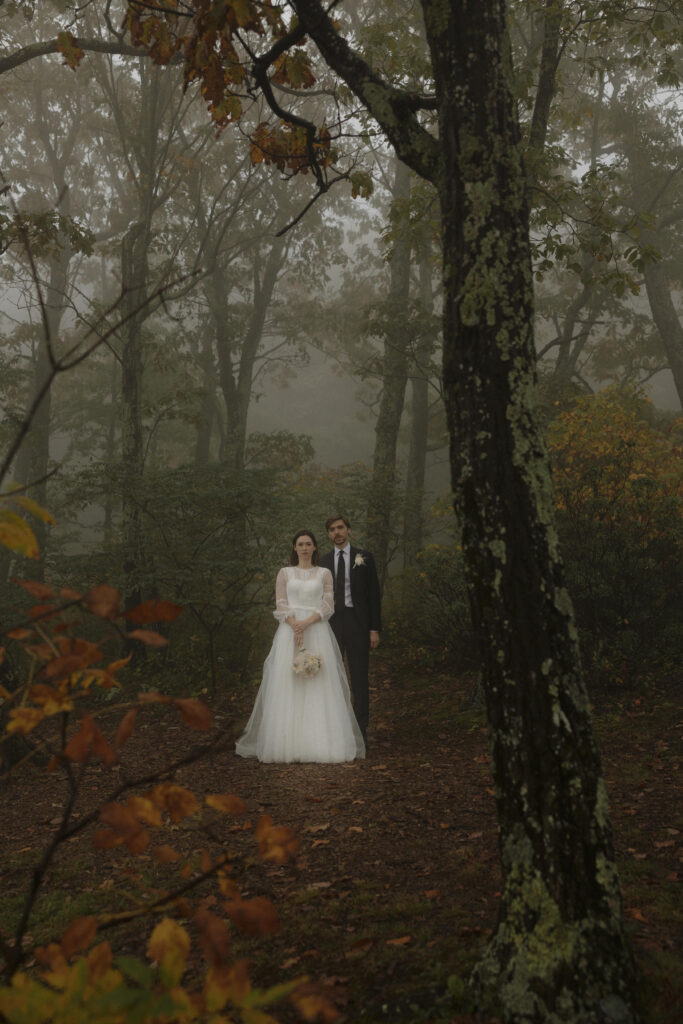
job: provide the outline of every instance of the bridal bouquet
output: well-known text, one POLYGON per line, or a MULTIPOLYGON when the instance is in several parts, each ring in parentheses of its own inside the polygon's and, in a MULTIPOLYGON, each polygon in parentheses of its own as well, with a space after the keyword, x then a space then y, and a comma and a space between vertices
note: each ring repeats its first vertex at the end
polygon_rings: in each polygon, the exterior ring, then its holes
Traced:
POLYGON ((292 664, 292 668, 295 674, 310 677, 316 674, 319 670, 322 664, 322 658, 302 648, 295 656, 292 664))

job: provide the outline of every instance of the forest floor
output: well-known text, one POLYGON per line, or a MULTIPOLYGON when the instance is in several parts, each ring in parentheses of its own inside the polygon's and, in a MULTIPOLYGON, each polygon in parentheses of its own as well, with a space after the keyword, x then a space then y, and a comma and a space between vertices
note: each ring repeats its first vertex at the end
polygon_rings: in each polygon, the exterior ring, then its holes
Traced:
MULTIPOLYGON (((322 983, 346 1022, 475 1024, 463 982, 496 921, 500 885, 495 813, 483 716, 461 709, 473 680, 415 667, 379 653, 373 659, 368 759, 346 765, 264 765, 236 758, 230 745, 177 773, 176 781, 198 793, 237 793, 245 800, 252 824, 264 813, 295 830, 301 845, 296 860, 279 868, 253 857, 254 837, 234 818, 216 818, 213 833, 241 865, 244 897, 267 896, 277 905, 281 929, 265 938, 235 938, 233 953, 250 957, 252 980, 264 986, 305 974, 322 983)), ((652 692, 648 696, 622 693, 596 699, 594 715, 607 778, 628 933, 640 968, 643 1003, 648 1024, 673 1024, 683 1019, 683 914, 680 897, 683 849, 679 773, 681 729, 672 698, 652 692)), ((142 886, 156 892, 170 869, 138 857, 136 873, 122 874, 120 851, 93 851, 91 829, 65 843, 49 872, 30 927, 30 941, 40 943, 59 933, 74 916, 128 907, 142 886)), ((65 787, 56 774, 34 767, 22 769, 3 794, 3 837, 0 867, 0 930, 10 935, 33 865, 58 826, 65 787)), ((122 769, 128 777, 145 774, 177 756, 198 737, 155 709, 123 748, 122 769)), ((114 787, 108 769, 88 765, 78 810, 85 811, 105 799, 114 787)), ((145 955, 140 922, 106 934, 115 951, 145 955)), ((215 722, 234 736, 247 718, 251 696, 216 710, 215 722)), ((189 855, 206 841, 187 820, 174 828, 171 842, 189 855)), ((279 1019, 293 1020, 287 1008, 279 1019)))

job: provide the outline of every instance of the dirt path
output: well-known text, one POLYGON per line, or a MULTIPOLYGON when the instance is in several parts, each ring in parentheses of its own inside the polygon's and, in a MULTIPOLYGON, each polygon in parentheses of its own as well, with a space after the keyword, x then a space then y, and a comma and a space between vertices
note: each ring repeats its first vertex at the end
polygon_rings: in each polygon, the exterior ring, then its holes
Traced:
MULTIPOLYGON (((462 699, 472 681, 417 673, 379 657, 374 659, 369 758, 347 765, 263 765, 235 757, 231 748, 178 772, 177 781, 198 793, 231 792, 245 798, 252 823, 265 813, 294 829, 302 843, 295 863, 281 867, 263 865, 254 855, 253 836, 238 823, 225 824, 220 842, 242 860, 245 895, 271 896, 280 911, 281 931, 266 940, 236 940, 235 953, 252 957, 255 980, 268 984, 304 973, 324 981, 347 1020, 419 1022, 425 1020, 471 1022, 461 983, 495 921, 499 886, 495 817, 485 731, 476 715, 461 713, 462 699)), ((634 707, 628 714, 602 711, 597 721, 605 756, 629 925, 649 985, 657 989, 657 1024, 680 1019, 680 994, 671 971, 680 962, 681 940, 673 886, 680 878, 680 826, 672 818, 677 782, 676 723, 668 710, 634 707)), ((5 846, 13 855, 0 883, 18 891, 41 842, 56 826, 62 784, 35 769, 5 793, 5 846)), ((77 864, 79 890, 98 899, 118 885, 114 852, 93 857, 88 835, 70 845, 54 874, 54 884, 69 892, 69 865, 77 864)), ((142 773, 181 751, 188 740, 187 730, 159 719, 141 728, 124 751, 127 773, 142 773)), ((92 768, 81 806, 93 806, 109 792, 109 773, 92 768)), ((181 828, 172 840, 187 851, 201 845, 201 837, 181 828)), ((237 733, 249 710, 246 699, 230 717, 237 733)), ((121 936, 121 949, 135 950, 136 936, 131 931, 121 936)), ((227 724, 227 715, 218 713, 217 725, 227 724)))

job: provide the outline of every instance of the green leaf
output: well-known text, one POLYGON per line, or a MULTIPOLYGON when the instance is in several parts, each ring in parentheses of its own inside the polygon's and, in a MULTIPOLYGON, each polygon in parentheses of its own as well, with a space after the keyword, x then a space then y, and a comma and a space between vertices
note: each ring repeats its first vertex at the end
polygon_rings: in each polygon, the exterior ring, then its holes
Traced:
POLYGON ((154 972, 148 965, 136 958, 128 956, 121 956, 116 959, 115 964, 126 976, 130 978, 143 988, 149 989, 153 986, 154 978, 154 972))

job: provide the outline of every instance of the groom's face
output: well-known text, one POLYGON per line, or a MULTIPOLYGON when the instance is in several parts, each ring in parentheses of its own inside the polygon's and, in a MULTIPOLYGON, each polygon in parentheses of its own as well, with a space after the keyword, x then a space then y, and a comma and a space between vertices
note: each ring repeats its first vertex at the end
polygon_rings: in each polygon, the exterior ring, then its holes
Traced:
POLYGON ((350 531, 342 519, 338 519, 331 523, 328 530, 328 536, 336 548, 344 548, 348 540, 350 531))

